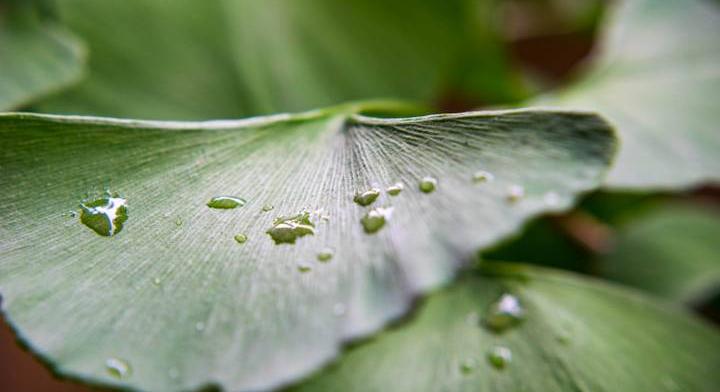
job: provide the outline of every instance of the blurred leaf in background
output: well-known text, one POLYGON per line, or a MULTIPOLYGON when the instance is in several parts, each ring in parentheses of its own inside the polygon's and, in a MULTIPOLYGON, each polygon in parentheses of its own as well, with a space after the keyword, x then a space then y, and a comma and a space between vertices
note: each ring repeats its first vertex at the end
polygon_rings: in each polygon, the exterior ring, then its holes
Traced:
POLYGON ((675 189, 696 186, 704 182, 720 182, 720 143, 720 111, 717 103, 720 99, 720 39, 720 5, 704 0, 671 1, 637 0, 620 2, 610 15, 598 55, 590 65, 591 70, 574 85, 558 95, 541 99, 540 103, 593 110, 603 114, 617 127, 622 141, 619 155, 607 181, 607 186, 616 189, 675 189))
POLYGON ((487 265, 485 274, 469 273, 454 286, 430 296, 410 321, 401 328, 385 332, 366 344, 352 349, 326 372, 313 378, 293 391, 421 391, 525 391, 529 392, 624 391, 712 391, 720 382, 717 366, 720 362, 720 335, 715 330, 684 311, 624 288, 571 274, 528 267, 487 265), (512 305, 522 320, 499 331, 490 328, 499 298, 512 305))
POLYGON ((200 119, 236 117, 277 112, 298 111, 337 104, 345 101, 380 97, 414 100, 432 104, 439 100, 460 96, 472 102, 501 102, 519 98, 523 93, 517 77, 511 73, 505 59, 499 35, 491 22, 497 13, 494 0, 355 0, 338 2, 334 0, 262 1, 247 0, 171 1, 140 0, 107 2, 88 0, 58 0, 60 19, 87 42, 91 53, 88 78, 76 88, 59 95, 40 106, 41 111, 156 119, 200 119))
POLYGON ((83 74, 85 58, 85 48, 78 38, 56 22, 34 2, 17 0, 1 0, 0 5, 0 111, 18 109, 38 99, 68 86, 80 80, 83 74))

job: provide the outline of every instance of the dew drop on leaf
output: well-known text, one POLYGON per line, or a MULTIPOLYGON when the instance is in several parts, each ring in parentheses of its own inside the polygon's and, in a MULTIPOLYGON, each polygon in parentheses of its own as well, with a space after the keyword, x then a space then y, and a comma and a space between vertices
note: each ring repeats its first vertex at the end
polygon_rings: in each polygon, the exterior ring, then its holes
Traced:
POLYGON ((498 300, 490 305, 484 318, 484 325, 496 332, 502 332, 518 324, 524 320, 525 314, 525 310, 517 297, 510 294, 503 294, 498 300))
POLYGON ((161 283, 161 279, 157 277, 154 277, 152 281, 154 285, 159 286, 161 283))
POLYGON ((230 196, 216 196, 211 199, 207 204, 208 207, 218 209, 231 209, 244 206, 246 204, 246 200, 238 197, 230 196))
POLYGON ((81 212, 80 219, 82 223, 100 235, 105 236, 111 236, 119 233, 128 217, 127 212, 127 200, 116 196, 111 196, 107 194, 103 197, 81 203, 81 212))
POLYGON ((372 234, 377 232, 384 227, 385 223, 389 219, 392 212, 392 208, 387 208, 377 207, 379 208, 372 209, 361 218, 361 223, 364 229, 367 234, 372 234))
POLYGON ((420 181, 419 186, 419 190, 424 193, 431 193, 435 191, 437 186, 437 181, 435 178, 431 177, 427 176, 429 177, 425 177, 420 181))
POLYGON ((198 322, 195 324, 195 328, 197 332, 201 332, 204 331, 205 327, 205 323, 203 322, 198 322))
POLYGON ((543 200, 546 205, 550 207, 554 207, 559 205, 561 200, 560 196, 557 192, 551 191, 548 192, 544 194, 543 200))
POLYGON ((235 241, 240 244, 242 244, 246 242, 248 238, 245 234, 238 234, 234 236, 235 241))
POLYGON ((299 272, 304 273, 311 271, 312 267, 310 263, 303 261, 301 261, 297 263, 297 268, 299 272))
POLYGON ((131 368, 129 362, 122 359, 112 357, 107 359, 105 364, 107 372, 112 376, 119 379, 125 378, 129 376, 131 372, 131 368))
POLYGON ((502 369, 506 367, 510 363, 512 359, 512 353, 510 349, 506 347, 500 346, 496 346, 489 351, 487 355, 488 362, 494 367, 498 369, 502 369))
POLYGON ((404 188, 404 186, 402 183, 398 182, 390 186, 386 189, 387 193, 392 196, 396 196, 400 194, 404 188))
POLYGON ((347 309, 345 304, 341 302, 337 302, 333 307, 333 314, 338 317, 345 315, 347 309))
POLYGON ((305 212, 291 217, 280 217, 275 219, 271 228, 265 232, 269 234, 276 244, 280 244, 285 243, 290 244, 294 244, 298 238, 307 235, 313 235, 315 225, 311 222, 309 213, 305 212))
POLYGON ((507 200, 510 202, 516 202, 523 198, 525 195, 525 188, 519 185, 512 185, 508 187, 507 196, 507 200))
POLYGON ((180 226, 182 226, 183 222, 181 218, 179 216, 175 221, 175 225, 179 227, 180 226))
POLYGON ((460 362, 459 368, 461 373, 465 375, 468 375, 472 373, 475 369, 477 365, 475 360, 471 358, 467 358, 460 362))
POLYGON ((480 170, 478 171, 477 171, 473 174, 472 179, 474 183, 480 183, 489 182, 493 180, 494 180, 494 175, 491 173, 486 171, 480 170))
POLYGON ((380 190, 376 188, 371 189, 360 193, 357 193, 354 197, 354 202, 361 206, 367 206, 371 204, 378 198, 380 194, 380 190))
POLYGON ((330 261, 333 257, 334 253, 333 249, 329 248, 323 248, 317 255, 317 260, 321 262, 326 262, 330 261))
POLYGON ((262 211, 264 212, 268 212, 274 209, 274 206, 269 204, 266 204, 262 206, 262 211))

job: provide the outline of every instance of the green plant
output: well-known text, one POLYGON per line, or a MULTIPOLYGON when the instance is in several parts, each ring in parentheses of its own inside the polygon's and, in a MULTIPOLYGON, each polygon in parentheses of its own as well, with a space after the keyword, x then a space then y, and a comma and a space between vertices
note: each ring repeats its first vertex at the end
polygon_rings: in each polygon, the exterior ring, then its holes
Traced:
MULTIPOLYGON (((713 391, 720 383, 720 332, 685 307, 712 303, 720 278, 720 250, 715 242, 720 222, 716 184, 720 178, 720 137, 716 102, 720 94, 720 8, 710 1, 622 1, 597 18, 598 3, 568 14, 568 26, 585 31, 602 19, 601 51, 569 85, 541 95, 525 72, 512 66, 497 18, 508 5, 521 8, 523 1, 466 0, 232 1, 56 1, 0 1, 0 111, 0 229, 0 286, 3 313, 21 341, 58 375, 96 385, 141 390, 187 390, 216 387, 225 390, 336 390, 713 391), (516 105, 517 109, 430 114, 455 105, 475 107, 481 103, 516 105), (262 115, 238 120, 212 119, 262 115)), ((546 0, 539 7, 560 7, 560 0, 546 0)))

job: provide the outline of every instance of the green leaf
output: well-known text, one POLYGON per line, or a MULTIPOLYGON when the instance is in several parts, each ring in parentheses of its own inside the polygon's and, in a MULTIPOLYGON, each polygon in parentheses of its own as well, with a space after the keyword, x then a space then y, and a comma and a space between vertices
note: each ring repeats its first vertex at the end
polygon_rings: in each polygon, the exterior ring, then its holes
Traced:
POLYGON ((656 203, 653 209, 628 222, 619 229, 616 236, 616 244, 612 253, 600 260, 604 275, 621 282, 643 288, 671 300, 685 302, 700 299, 710 294, 720 286, 720 243, 717 238, 720 231, 720 212, 687 204, 671 203, 656 203))
POLYGON ((85 48, 79 40, 65 29, 37 15, 34 3, 28 2, 0 1, 0 111, 5 111, 30 104, 36 99, 77 82, 82 75, 85 57, 85 48))
POLYGON ((717 370, 720 365, 720 334, 683 311, 652 300, 635 292, 579 276, 527 267, 516 266, 512 269, 500 270, 489 276, 469 274, 456 285, 431 296, 409 324, 382 334, 373 341, 351 350, 334 367, 296 389, 302 391, 539 391, 715 391, 720 382, 717 370), (490 305, 506 292, 515 296, 525 311, 524 322, 501 333, 494 332, 485 326, 490 305), (489 363, 489 353, 498 346, 511 350, 511 360, 500 370, 489 363))
POLYGON ((493 3, 487 0, 350 0, 242 1, 214 0, 205 1, 181 0, 161 3, 151 0, 122 0, 98 2, 93 0, 60 0, 59 5, 61 20, 88 41, 91 51, 90 76, 74 90, 60 95, 40 108, 47 112, 101 115, 121 117, 186 120, 236 117, 248 115, 307 110, 359 99, 394 98, 432 102, 449 90, 493 102, 516 97, 518 88, 505 63, 499 40, 492 29, 493 3))
POLYGON ((211 382, 233 391, 271 388, 304 375, 336 356, 341 341, 373 333, 390 320, 403 315, 416 295, 449 281, 460 264, 471 259, 475 251, 518 229, 525 220, 542 212, 569 208, 576 194, 598 186, 614 152, 615 138, 604 122, 592 114, 549 111, 482 112, 384 120, 355 115, 362 107, 352 105, 320 111, 234 121, 180 123, 21 114, 0 114, 0 281, 4 311, 22 339, 60 374, 90 381, 150 390, 188 390, 211 382), (362 207, 353 201, 356 193, 378 188, 381 194, 370 206, 362 207), (375 233, 360 223, 371 211, 387 220, 375 233), (438 182, 433 193, 421 193, 418 182, 425 176, 433 176, 438 182), (217 196, 235 196, 236 209, 208 208, 231 204, 211 199, 217 196), (491 172, 494 180, 472 181, 477 170, 491 172), (397 196, 389 196, 385 188, 399 182, 405 187, 397 196), (67 214, 84 202, 81 217, 67 214), (101 196, 104 187, 120 194, 101 196), (518 185, 524 187, 525 197, 518 197, 518 185))
POLYGON ((678 1, 629 0, 621 2, 610 19, 598 58, 588 75, 573 87, 558 96, 540 101, 566 107, 577 107, 594 110, 607 116, 618 129, 622 142, 617 161, 607 180, 607 187, 627 189, 670 189, 690 187, 705 182, 720 182, 720 132, 716 131, 720 118, 717 103, 720 98, 720 22, 720 8, 716 3, 700 0, 678 1))

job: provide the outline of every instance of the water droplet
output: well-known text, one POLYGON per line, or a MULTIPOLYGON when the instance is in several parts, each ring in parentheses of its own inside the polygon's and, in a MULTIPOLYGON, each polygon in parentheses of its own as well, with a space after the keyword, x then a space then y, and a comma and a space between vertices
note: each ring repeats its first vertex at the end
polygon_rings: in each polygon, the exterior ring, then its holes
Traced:
POLYGON ((554 191, 550 191, 546 193, 545 194, 543 198, 545 204, 551 207, 554 207, 559 205, 561 200, 560 195, 554 191))
POLYGON ((570 344, 571 340, 571 334, 568 330, 563 330, 556 335, 556 340, 560 343, 564 345, 566 345, 570 344))
POLYGON ((390 217, 392 212, 392 208, 387 208, 377 207, 379 208, 372 209, 361 218, 361 223, 364 229, 367 234, 371 234, 375 233, 384 227, 385 223, 390 217))
POLYGON ((354 202, 361 206, 367 206, 371 204, 378 198, 380 194, 380 190, 376 188, 371 189, 361 193, 357 193, 354 197, 354 202))
POLYGON ((74 218, 76 218, 78 215, 77 211, 69 211, 68 213, 69 217, 74 218))
POLYGON ((507 200, 510 202, 516 202, 523 198, 525 195, 525 188, 519 185, 512 185, 508 187, 507 196, 507 200))
POLYGON ((317 255, 317 260, 322 262, 326 262, 330 261, 333 257, 334 253, 333 249, 329 248, 323 248, 317 255))
POLYGON ((431 177, 425 177, 420 181, 419 186, 419 190, 423 192, 424 193, 430 193, 436 190, 437 185, 437 181, 435 178, 431 177))
POLYGON ((268 212, 274 209, 274 206, 269 204, 266 204, 262 206, 262 211, 264 212, 268 212))
POLYGON ((244 206, 246 204, 246 200, 237 197, 229 196, 218 196, 212 198, 207 204, 208 207, 218 209, 231 209, 244 206))
POLYGON ((244 234, 238 234, 234 236, 235 241, 241 244, 245 243, 247 240, 248 239, 246 235, 244 234))
POLYGON ((81 203, 81 214, 80 219, 82 223, 102 236, 111 236, 119 233, 128 217, 127 212, 127 201, 119 197, 104 196, 97 199, 81 203))
POLYGON ((177 226, 181 226, 183 223, 182 219, 179 216, 177 219, 176 217, 175 224, 177 226))
POLYGON ((494 367, 498 369, 502 369, 506 367, 510 363, 512 359, 512 353, 510 349, 506 347, 500 346, 496 346, 489 351, 487 357, 490 364, 494 367))
POLYGON ((106 369, 110 375, 114 377, 119 379, 124 378, 129 376, 131 372, 131 368, 129 362, 122 359, 116 358, 108 358, 105 363, 106 369))
POLYGON ((312 270, 312 266, 310 263, 302 261, 301 261, 297 263, 297 265, 298 271, 302 273, 306 273, 312 270))
POLYGON ((460 362, 459 369, 460 367, 460 372, 465 375, 471 374, 475 369, 477 365, 476 361, 475 360, 471 358, 467 358, 460 362))
POLYGON ((465 320, 466 324, 473 326, 477 326, 480 322, 480 316, 478 312, 474 311, 470 312, 466 315, 465 320))
POLYGON ((169 378, 173 379, 177 379, 179 376, 179 371, 175 368, 171 368, 168 370, 168 374, 169 378))
POLYGON ((396 196, 400 194, 404 188, 404 186, 402 183, 398 182, 393 185, 389 186, 386 190, 388 194, 392 196, 396 196))
POLYGON ((313 235, 315 226, 310 220, 310 213, 305 212, 289 218, 281 217, 275 219, 271 228, 265 232, 269 234, 276 244, 288 243, 289 244, 294 244, 297 238, 307 235, 313 235))
POLYGON ((337 302, 333 307, 333 314, 338 317, 345 315, 347 308, 346 310, 346 305, 340 302, 337 302))
POLYGON ((161 279, 157 277, 153 278, 153 284, 156 285, 160 285, 161 281, 161 279))
POLYGON ((195 328, 197 332, 202 332, 205 328, 205 323, 203 322, 198 322, 195 324, 195 328))
POLYGON ((473 174, 472 179, 474 183, 480 183, 489 182, 494 180, 494 175, 491 173, 486 171, 480 170, 478 171, 477 171, 473 174))
POLYGON ((488 327, 496 332, 501 332, 520 323, 524 319, 525 311, 518 298, 510 294, 503 294, 497 301, 491 304, 484 319, 484 324, 488 327))

